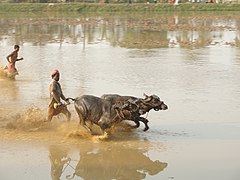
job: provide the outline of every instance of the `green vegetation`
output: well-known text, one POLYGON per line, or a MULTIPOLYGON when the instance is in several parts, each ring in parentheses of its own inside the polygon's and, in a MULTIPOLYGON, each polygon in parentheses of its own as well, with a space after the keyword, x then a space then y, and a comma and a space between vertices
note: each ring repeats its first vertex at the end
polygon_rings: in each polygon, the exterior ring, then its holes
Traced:
POLYGON ((141 3, 136 3, 128 4, 123 3, 119 4, 93 3, 49 3, 51 4, 45 3, 0 3, 0 13, 8 12, 6 13, 15 12, 45 12, 49 11, 54 12, 153 12, 176 11, 240 11, 240 4, 225 4, 203 3, 188 3, 176 5, 170 4, 164 4, 160 3, 156 4, 150 3, 151 4, 141 3))

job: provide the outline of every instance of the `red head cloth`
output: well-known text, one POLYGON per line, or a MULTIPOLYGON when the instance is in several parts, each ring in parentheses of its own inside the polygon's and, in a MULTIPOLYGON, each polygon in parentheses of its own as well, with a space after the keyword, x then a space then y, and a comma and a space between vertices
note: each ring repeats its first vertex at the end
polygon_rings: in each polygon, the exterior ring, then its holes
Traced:
POLYGON ((51 75, 52 79, 56 74, 59 74, 59 71, 56 69, 52 71, 51 75))

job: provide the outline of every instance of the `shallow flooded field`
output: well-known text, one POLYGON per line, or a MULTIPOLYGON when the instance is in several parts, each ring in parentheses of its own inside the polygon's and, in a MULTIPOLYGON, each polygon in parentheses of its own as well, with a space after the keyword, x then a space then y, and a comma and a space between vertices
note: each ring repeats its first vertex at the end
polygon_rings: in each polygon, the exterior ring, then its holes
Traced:
MULTIPOLYGON (((78 14, 64 15, 56 14, 0 15, 0 63, 3 68, 6 63, 6 56, 13 51, 14 44, 20 44, 19 56, 25 59, 17 63, 19 74, 14 81, 0 77, 0 148, 0 179, 8 180, 17 179, 102 179, 155 179, 200 180, 204 179, 235 180, 240 179, 240 123, 239 119, 240 97, 240 58, 239 41, 240 15, 235 13, 209 14, 192 13, 188 14, 165 14, 97 15, 82 15, 78 14), (112 134, 108 137, 103 139, 98 135, 90 136, 85 130, 78 126, 78 118, 72 103, 68 107, 72 114, 71 122, 67 124, 65 116, 55 117, 51 123, 43 122, 46 116, 49 97, 48 87, 51 80, 50 74, 53 69, 59 69, 61 73, 60 82, 66 97, 77 97, 84 94, 99 96, 106 93, 113 93, 143 97, 143 93, 157 95, 168 105, 169 109, 165 111, 150 111, 146 116, 149 121, 150 129, 145 132, 143 123, 138 129, 127 129, 125 123, 120 124, 112 129, 112 134)), ((97 135, 101 132, 95 125, 94 131, 97 135)))

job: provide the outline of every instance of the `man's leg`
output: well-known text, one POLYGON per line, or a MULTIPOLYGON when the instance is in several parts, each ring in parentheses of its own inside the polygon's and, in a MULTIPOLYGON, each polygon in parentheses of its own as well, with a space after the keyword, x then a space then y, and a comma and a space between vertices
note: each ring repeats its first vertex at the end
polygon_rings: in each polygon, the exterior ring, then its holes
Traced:
POLYGON ((45 121, 49 121, 49 123, 52 119, 54 115, 54 108, 52 107, 48 107, 48 113, 47 117, 45 121))

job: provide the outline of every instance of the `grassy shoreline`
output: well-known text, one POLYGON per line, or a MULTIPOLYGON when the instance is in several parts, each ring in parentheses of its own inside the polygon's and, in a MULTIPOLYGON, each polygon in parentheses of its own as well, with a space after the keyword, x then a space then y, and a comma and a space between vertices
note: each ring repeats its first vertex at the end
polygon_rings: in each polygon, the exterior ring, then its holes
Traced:
POLYGON ((153 12, 176 11, 240 11, 240 4, 223 4, 201 3, 191 3, 175 5, 171 4, 145 4, 141 3, 125 4, 114 4, 80 3, 54 3, 56 4, 50 3, 51 4, 45 3, 0 3, 0 13, 21 12, 49 12, 47 11, 54 12, 153 12))

